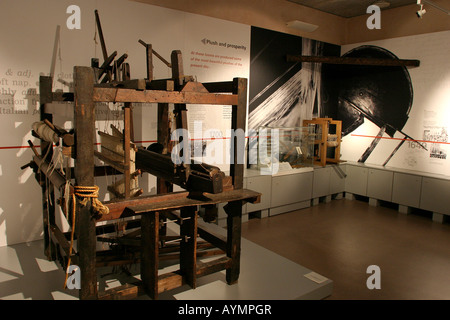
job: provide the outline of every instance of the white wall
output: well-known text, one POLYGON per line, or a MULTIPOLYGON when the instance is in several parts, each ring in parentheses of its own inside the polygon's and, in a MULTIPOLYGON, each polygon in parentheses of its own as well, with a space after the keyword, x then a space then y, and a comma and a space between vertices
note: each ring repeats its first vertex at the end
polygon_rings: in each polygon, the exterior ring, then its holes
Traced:
MULTIPOLYGON (((402 130, 416 140, 430 141, 430 136, 424 136, 424 131, 429 130, 439 133, 443 130, 448 133, 450 129, 450 62, 448 56, 450 48, 450 31, 433 33, 364 43, 365 44, 380 46, 392 52, 401 59, 417 59, 421 62, 418 68, 408 68, 411 77, 414 93, 413 102, 408 121, 402 130)), ((428 151, 417 147, 417 144, 406 141, 389 162, 388 166, 406 169, 446 175, 450 175, 450 158, 448 142, 447 141, 434 145, 439 147, 441 151, 447 154, 447 159, 441 159, 430 157, 430 153, 434 143, 425 142, 428 151)), ((356 161, 374 139, 360 136, 376 136, 380 129, 366 119, 364 124, 343 139, 342 148, 342 159, 356 161)), ((393 139, 382 139, 365 163, 382 164, 395 148, 404 136, 397 132, 393 139)), ((363 44, 362 43, 342 46, 342 54, 363 44)), ((385 134, 383 138, 390 138, 385 134)))
MULTIPOLYGON (((60 25, 60 45, 56 62, 54 89, 68 91, 67 87, 56 81, 59 76, 70 82, 74 65, 89 66, 92 56, 103 60, 98 34, 95 41, 95 25, 94 10, 98 9, 108 52, 118 51, 118 57, 127 52, 132 78, 146 78, 145 48, 138 42, 139 38, 153 45, 154 49, 169 61, 171 50, 180 49, 183 54, 185 75, 197 76, 197 81, 230 81, 234 77, 248 77, 250 27, 236 23, 124 0, 70 0, 3 0, 0 5, 0 29, 3 33, 0 51, 0 246, 35 240, 42 237, 42 215, 41 192, 31 169, 21 171, 19 167, 31 161, 32 153, 26 141, 30 139, 38 146, 38 140, 31 136, 31 124, 39 119, 39 106, 38 83, 40 74, 49 74, 57 25, 60 25), (191 67, 192 52, 212 53, 219 56, 232 56, 243 65, 232 66, 220 63, 203 63, 210 68, 191 67), (81 10, 81 30, 69 30, 65 25, 71 14, 65 12, 69 5, 78 5, 81 10), (206 39, 244 46, 246 50, 230 47, 221 47, 203 44, 201 40, 206 39)), ((156 139, 156 106, 151 105, 135 109, 136 140, 144 141, 145 146, 156 139)), ((154 57, 155 78, 169 78, 172 72, 154 57)), ((108 121, 97 121, 98 130, 104 130, 111 123, 121 124, 110 113, 108 121)), ((222 110, 219 106, 212 117, 208 117, 222 130, 222 110)), ((56 117, 57 124, 71 128, 70 118, 56 117)), ((143 187, 154 187, 154 179, 143 179, 143 187)), ((98 181, 101 188, 106 181, 98 181)), ((67 228, 67 224, 61 221, 62 226, 67 228)), ((216 60, 227 61, 220 57, 216 60)))

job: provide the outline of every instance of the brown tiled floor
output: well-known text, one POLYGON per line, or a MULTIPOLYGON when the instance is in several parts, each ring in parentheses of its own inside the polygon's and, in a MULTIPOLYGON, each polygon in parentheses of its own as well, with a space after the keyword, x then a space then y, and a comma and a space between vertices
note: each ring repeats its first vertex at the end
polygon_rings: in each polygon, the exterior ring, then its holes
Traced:
POLYGON ((320 204, 306 209, 262 219, 251 219, 243 225, 242 236, 247 239, 281 255, 334 281, 333 294, 326 299, 340 300, 345 299, 438 299, 450 300, 450 225, 446 222, 442 224, 434 222, 423 213, 418 212, 407 215, 397 212, 396 207, 387 206, 373 207, 361 200, 350 200, 342 199, 320 204), (381 271, 381 289, 368 290, 366 284, 369 275, 366 268, 371 265, 378 265, 381 271))

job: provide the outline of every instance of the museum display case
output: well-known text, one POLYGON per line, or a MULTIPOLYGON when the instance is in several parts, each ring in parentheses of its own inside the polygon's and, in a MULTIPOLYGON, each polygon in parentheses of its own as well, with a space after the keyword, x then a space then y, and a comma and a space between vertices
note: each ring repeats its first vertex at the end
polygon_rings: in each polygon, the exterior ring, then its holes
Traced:
POLYGON ((284 171, 297 168, 310 167, 314 166, 314 160, 313 156, 314 148, 314 142, 316 134, 314 125, 287 128, 277 127, 260 127, 258 130, 258 156, 257 168, 274 174, 280 171, 284 171))

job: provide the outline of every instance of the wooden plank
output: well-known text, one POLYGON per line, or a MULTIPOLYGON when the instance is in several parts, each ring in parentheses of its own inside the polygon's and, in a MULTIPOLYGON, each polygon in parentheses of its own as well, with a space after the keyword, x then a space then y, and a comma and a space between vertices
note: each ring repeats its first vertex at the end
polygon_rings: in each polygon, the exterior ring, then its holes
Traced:
MULTIPOLYGON (((171 136, 171 124, 169 118, 169 103, 158 103, 157 128, 157 142, 163 146, 162 154, 167 154, 172 151, 171 136)), ((162 178, 157 176, 157 194, 162 194, 166 193, 173 192, 173 184, 166 180, 162 178)), ((160 231, 164 236, 167 232, 167 225, 164 223, 160 231)), ((174 83, 171 79, 172 91, 174 83)), ((162 221, 167 221, 164 217, 162 221)), ((136 155, 136 160, 138 157, 136 155)))
POLYGON ((151 81, 152 79, 153 81, 153 63, 152 48, 152 44, 147 44, 145 45, 146 49, 146 53, 147 69, 147 79, 151 81))
POLYGON ((182 239, 180 243, 180 271, 186 283, 193 288, 196 288, 196 269, 197 271, 196 262, 197 240, 197 216, 196 207, 186 207, 182 208, 180 213, 183 220, 180 226, 180 234, 182 239))
MULTIPOLYGON (((158 103, 158 121, 157 136, 157 140, 163 147, 163 154, 171 153, 170 141, 171 137, 170 136, 169 113, 169 103, 158 103)), ((163 179, 157 176, 157 193, 160 194, 171 192, 173 191, 173 185, 169 183, 163 179)))
MULTIPOLYGON (((49 226, 55 224, 55 208, 54 204, 55 202, 54 187, 52 183, 45 183, 45 176, 42 172, 39 176, 39 182, 41 187, 42 197, 43 222, 44 240, 44 252, 48 260, 53 261, 56 259, 56 249, 51 240, 49 226)), ((50 77, 40 76, 39 86, 40 108, 40 121, 48 120, 52 123, 53 117, 50 113, 45 113, 45 105, 52 102, 52 87, 53 79, 50 77)), ((46 162, 51 160, 53 155, 53 144, 41 139, 40 141, 41 147, 41 159, 46 162)))
MULTIPOLYGON (((69 251, 70 253, 70 244, 67 239, 61 231, 56 225, 51 225, 50 228, 54 242, 58 244, 62 252, 60 252, 62 255, 68 258, 70 256, 69 251)), ((75 250, 72 250, 71 261, 73 264, 77 265, 78 263, 78 258, 76 254, 75 250)))
POLYGON ((183 129, 181 136, 177 131, 177 136, 175 140, 178 140, 178 144, 180 149, 178 155, 183 163, 188 177, 190 173, 190 162, 191 157, 190 153, 191 151, 190 146, 190 142, 188 137, 183 136, 183 133, 188 132, 188 126, 187 111, 186 104, 174 104, 174 112, 176 125, 176 129, 183 129), (185 153, 189 153, 186 157, 185 153))
POLYGON ((149 90, 139 91, 130 89, 118 88, 98 88, 94 88, 94 102, 125 102, 148 103, 163 103, 186 104, 199 104, 222 105, 236 105, 238 101, 237 96, 229 94, 209 93, 186 92, 155 90, 149 90))
POLYGON ((200 277, 217 272, 218 272, 231 267, 231 259, 227 257, 221 257, 221 258, 204 263, 202 262, 198 262, 197 269, 196 273, 197 277, 200 277))
MULTIPOLYGON (((89 67, 74 67, 74 91, 75 95, 74 122, 77 155, 75 162, 75 184, 78 186, 94 186, 94 150, 92 146, 94 140, 95 120, 93 96, 93 92, 94 78, 93 69, 89 67)), ((91 203, 89 200, 86 205, 77 204, 76 208, 77 224, 76 222, 77 242, 77 246, 79 249, 79 266, 81 270, 81 280, 80 299, 97 299, 96 251, 96 236, 95 221, 91 209, 91 203)))
POLYGON ((109 158, 103 154, 97 151, 94 151, 94 155, 98 158, 103 161, 110 166, 116 170, 120 171, 121 173, 125 172, 126 168, 126 165, 123 163, 118 162, 109 158))
POLYGON ((140 264, 141 278, 145 292, 153 299, 158 299, 158 272, 159 250, 159 212, 155 212, 150 214, 142 215, 141 220, 141 259, 140 264))
POLYGON ((116 200, 104 203, 110 210, 109 214, 103 216, 97 221, 116 219, 123 217, 144 214, 149 212, 171 210, 179 209, 183 207, 223 203, 226 202, 240 200, 244 200, 253 203, 259 203, 261 194, 247 189, 227 191, 219 194, 204 194, 204 198, 190 198, 188 192, 177 192, 161 195, 154 195, 132 199, 127 200, 129 201, 120 200, 116 200))
POLYGON ((130 284, 126 284, 112 288, 102 292, 99 292, 98 297, 101 300, 121 300, 134 299, 143 294, 142 285, 136 284, 130 284))
MULTIPOLYGON (((97 257, 96 264, 97 268, 101 267, 112 266, 128 265, 135 264, 139 264, 141 260, 139 252, 131 252, 131 251, 126 254, 118 254, 112 250, 106 250, 104 251, 98 252, 97 257)), ((226 253, 223 250, 219 249, 212 249, 215 247, 211 244, 206 242, 197 243, 197 258, 208 257, 218 255, 222 255, 226 253)), ((179 260, 180 256, 179 252, 181 247, 178 245, 169 246, 163 247, 159 249, 159 261, 168 260, 179 260)), ((139 241, 139 247, 140 245, 140 240, 136 239, 132 240, 139 241)), ((101 237, 99 240, 101 241, 101 237)))
POLYGON ((213 245, 218 248, 226 252, 227 248, 226 243, 227 243, 227 239, 226 237, 216 233, 208 228, 208 224, 202 221, 198 221, 198 231, 197 231, 200 237, 213 245))
POLYGON ((244 160, 245 140, 245 130, 247 102, 247 79, 243 78, 235 78, 233 81, 233 92, 238 98, 237 103, 233 106, 231 124, 234 135, 231 142, 230 159, 232 159, 232 165, 230 165, 230 176, 232 176, 234 189, 243 189, 243 177, 245 158, 244 160))
POLYGON ((106 202, 103 204, 109 208, 109 213, 103 215, 96 221, 106 221, 128 216, 138 215, 149 212, 157 211, 172 210, 187 206, 194 206, 220 203, 239 200, 243 200, 252 203, 259 203, 261 195, 262 194, 246 189, 228 191, 218 194, 205 194, 205 198, 200 199, 194 198, 189 198, 189 192, 174 192, 169 194, 145 196, 134 199, 122 199, 106 202))
POLYGON ((174 81, 175 86, 175 90, 179 90, 182 85, 183 85, 184 79, 184 72, 183 65, 182 54, 180 50, 173 50, 171 54, 171 60, 172 78, 174 81))
POLYGON ((125 198, 130 198, 131 179, 130 164, 131 159, 130 156, 130 151, 131 147, 130 142, 132 138, 131 136, 132 132, 132 124, 131 105, 128 103, 126 103, 124 109, 123 107, 124 113, 124 141, 123 145, 124 153, 124 162, 125 166, 124 179, 124 192, 125 198))
POLYGON ((420 60, 391 59, 365 58, 343 57, 327 57, 311 56, 291 55, 287 55, 287 62, 303 62, 322 63, 329 64, 352 65, 358 65, 381 66, 389 66, 420 67, 420 60))
POLYGON ((118 163, 121 164, 125 169, 124 159, 124 155, 119 154, 104 146, 102 146, 101 151, 102 152, 99 152, 95 151, 94 153, 97 157, 97 154, 99 154, 103 157, 107 159, 108 163, 111 162, 114 164, 114 163, 118 163))
POLYGON ((184 284, 182 275, 178 272, 170 272, 159 276, 158 279, 158 294, 181 286, 184 284))
MULTIPOLYGON (((226 246, 227 238, 215 232, 210 226, 210 224, 205 222, 201 220, 197 220, 197 232, 200 237, 201 238, 206 241, 206 244, 211 245, 218 248, 223 252, 225 252, 227 247, 226 246)), ((180 215, 175 212, 166 212, 167 217, 174 220, 180 220, 180 215)), ((198 243, 197 248, 202 250, 204 247, 203 243, 198 243)))
POLYGON ((229 285, 231 285, 237 282, 239 277, 240 271, 241 236, 242 214, 242 201, 234 201, 228 203, 224 208, 227 214, 227 247, 226 249, 227 255, 231 260, 231 266, 227 269, 226 274, 226 280, 229 285))
POLYGON ((103 34, 102 28, 99 17, 98 10, 96 10, 94 11, 95 15, 95 18, 96 24, 98 31, 100 39, 102 51, 103 57, 105 61, 108 57, 108 55, 104 39, 103 34))

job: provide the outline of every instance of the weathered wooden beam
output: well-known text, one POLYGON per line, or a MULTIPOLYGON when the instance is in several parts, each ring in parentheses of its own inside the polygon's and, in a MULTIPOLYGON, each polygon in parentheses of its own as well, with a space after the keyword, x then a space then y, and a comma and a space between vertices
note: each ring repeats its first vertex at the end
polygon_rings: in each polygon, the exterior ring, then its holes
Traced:
POLYGON ((208 228, 208 224, 202 221, 198 221, 198 233, 200 237, 206 241, 207 241, 216 247, 224 251, 228 250, 227 249, 226 242, 227 244, 227 239, 226 237, 216 233, 210 228, 208 228))
MULTIPOLYGON (((157 140, 163 147, 163 154, 171 153, 170 146, 170 137, 169 114, 169 104, 165 103, 158 103, 158 121, 157 136, 157 140)), ((171 192, 173 191, 173 185, 162 178, 158 177, 157 180, 157 193, 160 194, 171 192)))
POLYGON ((238 280, 240 272, 240 264, 241 242, 242 209, 242 201, 234 201, 228 203, 224 208, 227 214, 227 238, 226 251, 227 255, 231 260, 231 265, 227 268, 226 273, 226 280, 229 285, 236 283, 238 280))
POLYGON ((140 266, 141 278, 145 292, 155 301, 158 297, 158 276, 159 246, 159 212, 154 212, 150 214, 142 215, 141 220, 141 257, 140 266))
POLYGON ((94 151, 95 156, 106 163, 114 169, 122 173, 125 172, 126 168, 126 166, 123 162, 119 162, 112 159, 97 151, 94 151))
POLYGON ((222 105, 236 105, 238 100, 236 95, 209 93, 183 92, 173 91, 151 90, 139 91, 130 89, 116 88, 100 88, 96 87, 94 90, 94 102, 125 102, 148 103, 163 103, 186 104, 199 104, 222 105))
POLYGON ((126 168, 124 174, 125 199, 130 197, 131 179, 131 174, 130 169, 131 167, 130 160, 131 162, 130 153, 131 146, 130 141, 135 139, 132 136, 133 127, 132 122, 132 117, 131 104, 126 102, 124 109, 123 107, 124 113, 124 141, 123 145, 124 151, 124 163, 126 168))
MULTIPOLYGON (((150 53, 150 54, 152 53, 157 57, 165 64, 170 68, 171 66, 172 65, 157 52, 155 50, 151 48, 150 53)), ((139 39, 138 42, 142 44, 144 47, 148 48, 148 46, 152 46, 151 45, 144 42, 143 40, 139 39)))
POLYGON ((303 62, 322 63, 329 64, 352 65, 359 65, 382 66, 395 66, 416 67, 420 67, 420 60, 392 59, 367 58, 345 57, 329 57, 311 56, 291 55, 287 55, 287 62, 303 62))
MULTIPOLYGON (((75 182, 76 186, 86 186, 90 187, 94 186, 94 149, 92 146, 94 140, 95 120, 93 96, 94 78, 94 73, 92 68, 88 67, 80 67, 76 66, 74 69, 74 95, 75 99, 74 112, 74 123, 77 153, 75 163, 75 182)), ((80 299, 97 299, 96 250, 96 236, 95 219, 92 213, 90 200, 84 205, 78 204, 76 207, 76 218, 77 246, 79 249, 79 266, 81 270, 81 280, 80 299)))
MULTIPOLYGON (((44 243, 44 252, 47 257, 47 259, 52 261, 56 259, 56 249, 51 240, 51 236, 49 232, 49 226, 55 224, 55 202, 54 187, 52 183, 48 184, 44 183, 44 174, 41 172, 40 176, 39 176, 42 194, 44 243)), ((53 80, 51 77, 41 76, 39 81, 40 105, 40 120, 42 121, 47 120, 51 122, 53 121, 53 115, 45 112, 45 105, 52 102, 52 86, 53 80)), ((41 160, 46 161, 52 159, 53 153, 53 143, 41 139, 41 160)))
POLYGON ((180 226, 180 234, 182 239, 180 243, 180 271, 186 283, 193 288, 196 288, 196 280, 197 260, 196 262, 197 254, 197 217, 196 207, 186 207, 181 209, 180 214, 183 222, 180 226))
POLYGON ((169 290, 180 287, 185 284, 184 283, 183 278, 179 271, 177 272, 171 272, 163 274, 158 277, 158 294, 162 293, 169 290))
POLYGON ((243 189, 243 177, 245 158, 244 160, 245 140, 245 132, 247 101, 247 79, 243 78, 235 78, 233 81, 233 92, 238 98, 232 109, 231 129, 234 134, 232 135, 230 160, 232 160, 232 165, 230 165, 230 176, 232 177, 234 189, 243 189))
POLYGON ((145 45, 146 49, 146 53, 147 67, 147 79, 151 81, 152 79, 153 81, 153 67, 152 44, 147 44, 145 45))
POLYGON ((171 54, 171 58, 172 78, 175 83, 175 89, 178 90, 180 89, 184 82, 184 70, 183 65, 182 54, 180 50, 173 50, 171 54))
MULTIPOLYGON (((44 161, 39 157, 34 155, 33 160, 38 166, 41 170, 42 174, 44 174, 49 180, 59 191, 63 191, 63 189, 66 183, 66 177, 61 174, 57 169, 53 170, 48 170, 49 168, 49 164, 45 161, 44 161)), ((73 191, 73 186, 70 186, 70 189, 72 193, 73 191)))
MULTIPOLYGON (((51 225, 50 228, 52 235, 51 233, 54 243, 58 244, 60 248, 60 253, 67 258, 69 258, 70 254, 70 243, 61 231, 56 225, 51 225)), ((74 265, 78 264, 78 258, 74 250, 73 249, 71 257, 71 261, 74 265)))
POLYGON ((131 284, 128 283, 123 285, 106 290, 105 291, 99 292, 98 296, 99 300, 123 300, 134 299, 145 293, 142 287, 141 283, 131 284))
POLYGON ((198 262, 197 267, 196 273, 197 277, 200 277, 220 271, 231 267, 232 260, 230 258, 226 257, 221 257, 221 258, 207 262, 203 263, 204 262, 198 262))
POLYGON ((169 194, 145 196, 133 199, 125 199, 115 200, 103 203, 103 204, 109 208, 109 213, 103 215, 96 221, 106 221, 131 216, 144 214, 147 212, 172 210, 179 209, 186 206, 193 206, 215 204, 232 201, 241 200, 252 203, 259 203, 261 194, 247 189, 242 189, 236 190, 225 191, 219 194, 204 194, 204 198, 189 198, 189 192, 174 192, 169 194))
MULTIPOLYGON (((121 254, 111 250, 106 250, 97 254, 96 267, 118 266, 123 265, 139 264, 141 260, 139 252, 130 250, 125 254, 121 254)), ((222 249, 212 249, 215 247, 211 244, 206 242, 198 242, 197 247, 197 258, 207 257, 226 254, 222 249)), ((159 249, 159 261, 168 260, 178 260, 180 257, 180 245, 174 245, 172 246, 165 246, 159 249)), ((101 241, 104 240, 107 242, 112 242, 116 243, 121 241, 109 241, 118 239, 111 239, 108 240, 104 238, 97 238, 101 241)), ((138 243, 133 243, 132 246, 140 246, 140 241, 140 239, 132 239, 138 243)))

